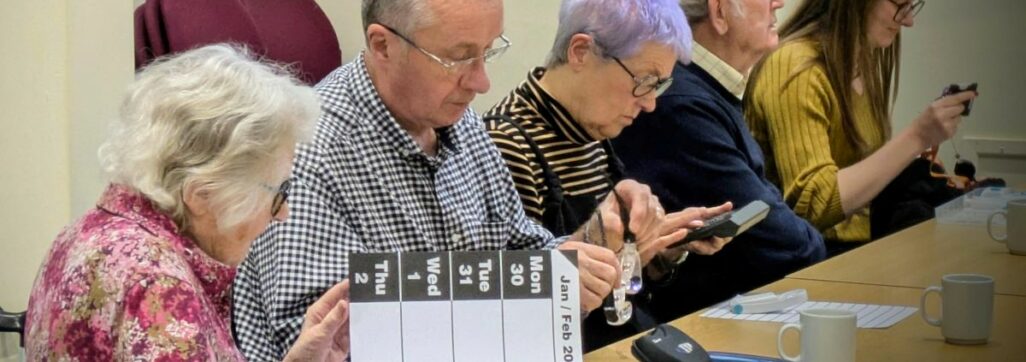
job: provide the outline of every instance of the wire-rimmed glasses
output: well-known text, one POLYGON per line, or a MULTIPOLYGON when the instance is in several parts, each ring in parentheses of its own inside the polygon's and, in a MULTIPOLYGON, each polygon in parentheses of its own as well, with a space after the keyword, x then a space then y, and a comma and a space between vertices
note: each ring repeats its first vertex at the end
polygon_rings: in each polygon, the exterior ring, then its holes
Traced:
POLYGON ((661 79, 656 76, 652 75, 641 77, 636 76, 618 57, 610 57, 626 72, 631 76, 635 84, 632 93, 634 96, 639 98, 654 92, 656 97, 660 96, 672 84, 673 78, 669 77, 661 79))
POLYGON ((510 40, 504 35, 500 35, 498 39, 501 43, 499 46, 494 46, 484 51, 482 55, 459 60, 450 60, 434 54, 419 46, 409 38, 392 28, 383 24, 379 24, 400 38, 432 60, 439 64, 450 74, 462 74, 472 66, 479 59, 486 63, 490 63, 505 53, 512 44, 510 40))
POLYGON ((899 23, 909 17, 915 17, 922 9, 925 5, 925 0, 914 0, 906 2, 902 4, 897 2, 894 0, 888 0, 891 2, 897 7, 893 20, 899 23))

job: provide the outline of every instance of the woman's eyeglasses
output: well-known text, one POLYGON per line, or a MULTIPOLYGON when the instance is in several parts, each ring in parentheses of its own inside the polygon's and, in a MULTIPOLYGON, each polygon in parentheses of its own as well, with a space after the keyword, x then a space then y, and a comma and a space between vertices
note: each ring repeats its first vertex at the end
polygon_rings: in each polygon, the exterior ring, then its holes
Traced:
POLYGON ((899 23, 905 19, 911 17, 915 17, 922 9, 925 5, 925 0, 914 0, 903 3, 899 3, 894 0, 888 0, 897 7, 893 20, 899 23))
POLYGON ((642 97, 654 92, 656 97, 657 97, 664 93, 672 83, 672 77, 668 77, 664 79, 659 79, 658 77, 651 75, 640 77, 636 76, 618 57, 610 57, 625 71, 631 76, 635 84, 632 93, 635 97, 642 97))

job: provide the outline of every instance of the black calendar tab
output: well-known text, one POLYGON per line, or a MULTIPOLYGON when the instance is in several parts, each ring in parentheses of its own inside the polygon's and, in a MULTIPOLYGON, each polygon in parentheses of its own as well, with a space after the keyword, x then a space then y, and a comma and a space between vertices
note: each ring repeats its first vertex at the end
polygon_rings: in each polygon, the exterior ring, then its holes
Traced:
POLYGON ((551 287, 551 252, 539 250, 533 251, 504 251, 502 259, 503 299, 548 299, 552 298, 551 287))
POLYGON ((452 253, 453 293, 453 300, 495 300, 501 298, 501 278, 500 253, 496 251, 476 251, 472 252, 460 252, 452 253))
POLYGON ((402 280, 401 301, 450 301, 450 271, 449 252, 428 252, 426 253, 404 253, 400 254, 402 280))
POLYGON ((398 254, 392 253, 371 253, 367 254, 349 254, 350 302, 396 302, 400 301, 399 288, 399 261, 398 254))

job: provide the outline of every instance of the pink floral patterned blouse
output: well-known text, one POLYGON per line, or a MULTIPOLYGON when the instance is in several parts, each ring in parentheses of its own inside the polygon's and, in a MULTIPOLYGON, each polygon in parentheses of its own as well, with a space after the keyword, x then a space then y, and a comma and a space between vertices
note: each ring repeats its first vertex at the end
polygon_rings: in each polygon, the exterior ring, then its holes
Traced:
POLYGON ((200 250, 192 240, 183 236, 170 218, 154 208, 145 197, 125 186, 110 185, 96 206, 58 236, 43 264, 30 295, 26 329, 26 351, 28 360, 132 361, 243 361, 229 330, 230 289, 236 270, 213 259, 200 250))

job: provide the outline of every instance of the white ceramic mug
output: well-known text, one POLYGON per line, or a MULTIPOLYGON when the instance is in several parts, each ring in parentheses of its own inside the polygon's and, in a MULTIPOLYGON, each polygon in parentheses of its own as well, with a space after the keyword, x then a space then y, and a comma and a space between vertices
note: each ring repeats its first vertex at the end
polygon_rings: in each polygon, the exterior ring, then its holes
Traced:
POLYGON ((988 218, 987 225, 988 234, 996 241, 1006 244, 1011 254, 1018 255, 1026 255, 1026 199, 1009 201, 1007 205, 1007 211, 999 211, 993 214, 988 218), (997 215, 1001 215, 1005 217, 1007 228, 1006 234, 1002 236, 995 235, 993 229, 993 221, 997 215))
POLYGON ((942 334, 948 343, 957 344, 986 344, 990 334, 992 321, 994 292, 994 281, 990 276, 975 274, 949 274, 942 277, 942 287, 932 286, 924 290, 921 299, 921 316, 929 324, 941 327, 942 334), (935 319, 930 317, 926 310, 926 301, 928 294, 935 292, 941 295, 941 317, 935 319))
POLYGON ((786 324, 778 331, 778 352, 781 358, 788 361, 826 361, 851 362, 855 360, 856 342, 856 312, 847 310, 833 309, 811 309, 799 311, 800 324, 786 324), (800 334, 800 352, 798 356, 790 356, 785 353, 782 342, 784 333, 790 329, 796 329, 800 334))

